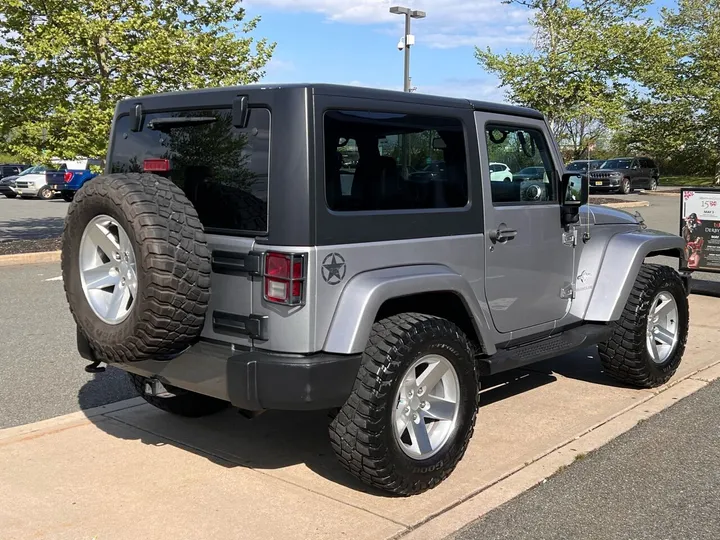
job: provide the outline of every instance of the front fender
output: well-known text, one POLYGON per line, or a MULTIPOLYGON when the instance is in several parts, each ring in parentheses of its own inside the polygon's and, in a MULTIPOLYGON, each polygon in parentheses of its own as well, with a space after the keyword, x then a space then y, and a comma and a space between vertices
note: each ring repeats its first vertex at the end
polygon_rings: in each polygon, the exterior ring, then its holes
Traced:
POLYGON ((684 257, 685 241, 679 236, 648 229, 615 234, 609 241, 588 307, 585 317, 586 321, 614 321, 619 319, 644 259, 651 254, 676 254, 680 257, 684 257))
POLYGON ((485 352, 492 355, 496 350, 488 332, 487 320, 475 295, 469 284, 461 275, 442 265, 416 265, 411 266, 380 269, 359 274, 352 278, 345 287, 341 295, 327 335, 323 349, 326 353, 349 354, 361 353, 366 347, 368 338, 377 313, 384 302, 391 299, 420 293, 448 291, 458 295, 463 302, 471 317, 476 331, 482 341, 485 352))

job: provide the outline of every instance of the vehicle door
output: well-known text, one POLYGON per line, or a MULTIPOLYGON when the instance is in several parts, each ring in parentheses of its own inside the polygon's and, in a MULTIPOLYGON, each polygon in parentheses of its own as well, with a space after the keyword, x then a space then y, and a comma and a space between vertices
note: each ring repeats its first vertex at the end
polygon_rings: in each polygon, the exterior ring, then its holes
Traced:
POLYGON ((629 174, 631 182, 631 187, 635 188, 641 186, 645 184, 645 180, 643 170, 639 159, 634 159, 631 164, 629 174))
POLYGON ((653 165, 652 161, 646 158, 641 158, 640 163, 642 174, 642 185, 645 187, 649 187, 653 174, 653 165))
POLYGON ((504 333, 550 323, 562 318, 569 310, 573 269, 573 247, 564 243, 558 197, 559 172, 563 167, 562 159, 557 153, 544 121, 478 112, 476 116, 481 158, 485 231, 484 245, 486 258, 485 292, 494 324, 498 331, 504 333), (508 165, 512 173, 532 167, 540 168, 540 179, 515 178, 512 182, 491 182, 489 162, 501 162, 508 165))

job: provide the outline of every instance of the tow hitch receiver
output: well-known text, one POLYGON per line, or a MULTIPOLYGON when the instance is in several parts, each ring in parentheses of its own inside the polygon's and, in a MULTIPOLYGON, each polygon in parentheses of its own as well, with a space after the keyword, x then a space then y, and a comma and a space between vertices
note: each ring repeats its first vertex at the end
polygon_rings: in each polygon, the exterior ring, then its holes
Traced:
POLYGON ((145 380, 144 390, 145 394, 154 396, 163 397, 173 396, 174 394, 168 391, 165 387, 160 380, 152 378, 145 380))

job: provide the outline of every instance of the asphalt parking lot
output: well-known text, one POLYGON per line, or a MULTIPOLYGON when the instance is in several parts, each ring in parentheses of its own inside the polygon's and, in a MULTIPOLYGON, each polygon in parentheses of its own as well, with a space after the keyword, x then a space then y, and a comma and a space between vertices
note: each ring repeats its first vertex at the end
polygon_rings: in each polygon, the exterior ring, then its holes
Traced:
POLYGON ((64 220, 68 207, 68 203, 58 198, 47 201, 36 199, 22 199, 18 197, 10 199, 0 195, 0 241, 24 239, 33 239, 57 237, 62 233, 64 220))

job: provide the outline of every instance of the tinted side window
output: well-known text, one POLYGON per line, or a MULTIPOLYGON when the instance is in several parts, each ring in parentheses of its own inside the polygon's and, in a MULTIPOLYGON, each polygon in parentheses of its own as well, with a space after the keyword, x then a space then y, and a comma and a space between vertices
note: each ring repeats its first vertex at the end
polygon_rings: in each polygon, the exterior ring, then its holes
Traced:
POLYGON ((468 201, 468 185, 464 129, 459 119, 388 112, 352 111, 332 110, 324 114, 324 142, 326 181, 326 199, 329 209, 337 211, 362 211, 449 208, 465 207, 468 201))
POLYGON ((225 231, 267 233, 269 162, 270 111, 263 108, 251 108, 247 128, 240 129, 233 127, 231 109, 219 109, 145 114, 142 130, 138 132, 130 131, 128 116, 118 118, 111 154, 111 172, 143 172, 145 159, 169 159, 170 171, 164 174, 183 190, 198 212, 201 221, 206 229, 218 232, 225 231), (174 123, 162 121, 169 118, 190 118, 186 123, 174 123))
POLYGON ((510 170, 511 182, 498 182, 490 180, 493 203, 509 203, 522 204, 545 203, 557 200, 557 190, 554 179, 554 168, 545 138, 541 131, 536 129, 499 125, 487 125, 486 130, 486 139, 489 161, 507 164, 510 170))

